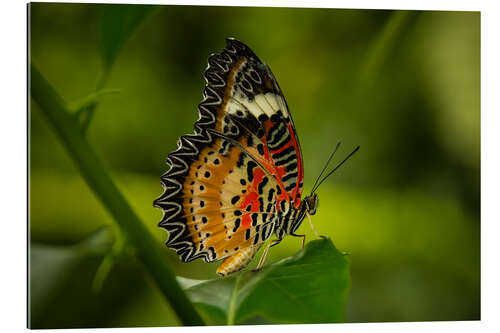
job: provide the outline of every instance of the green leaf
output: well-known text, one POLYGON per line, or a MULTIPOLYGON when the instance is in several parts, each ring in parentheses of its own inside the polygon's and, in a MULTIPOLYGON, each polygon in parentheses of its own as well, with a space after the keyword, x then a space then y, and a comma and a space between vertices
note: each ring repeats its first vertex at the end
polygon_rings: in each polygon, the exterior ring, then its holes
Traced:
POLYGON ((246 271, 234 276, 207 281, 192 280, 183 278, 177 278, 187 292, 192 302, 196 304, 199 310, 216 322, 224 322, 228 324, 242 323, 255 317, 263 317, 274 323, 323 323, 344 322, 346 302, 350 285, 349 263, 345 256, 338 251, 330 240, 319 239, 309 242, 304 249, 295 255, 284 259, 266 267, 261 272, 246 271))
POLYGON ((29 288, 30 292, 30 310, 35 317, 41 312, 47 302, 54 296, 70 274, 81 261, 85 258, 95 256, 99 257, 104 255, 110 250, 113 243, 113 234, 109 228, 100 228, 85 239, 77 244, 66 246, 60 246, 41 244, 31 244, 30 253, 30 284, 29 288))
MULTIPOLYGON (((94 93, 96 93, 104 87, 110 69, 115 61, 118 54, 121 48, 134 32, 140 24, 147 16, 153 8, 153 6, 143 5, 108 5, 103 5, 103 9, 100 24, 100 29, 98 42, 101 55, 104 65, 104 69, 99 76, 94 93)), ((82 133, 85 133, 93 117, 97 104, 96 98, 100 96, 92 96, 92 93, 89 99, 84 105, 79 106, 78 116, 82 129, 82 133)))
POLYGON ((114 62, 119 51, 123 45, 128 39, 151 10, 154 6, 140 5, 104 5, 103 13, 101 18, 99 42, 100 51, 107 71, 111 67, 114 62))

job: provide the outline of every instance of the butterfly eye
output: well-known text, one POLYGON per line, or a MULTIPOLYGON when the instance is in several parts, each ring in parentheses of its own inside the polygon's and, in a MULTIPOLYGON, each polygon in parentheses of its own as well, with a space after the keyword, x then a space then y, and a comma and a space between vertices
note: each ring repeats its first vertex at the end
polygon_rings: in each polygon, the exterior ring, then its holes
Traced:
POLYGON ((310 215, 314 215, 316 212, 319 202, 319 200, 316 193, 313 194, 313 195, 306 198, 307 206, 307 210, 310 215))

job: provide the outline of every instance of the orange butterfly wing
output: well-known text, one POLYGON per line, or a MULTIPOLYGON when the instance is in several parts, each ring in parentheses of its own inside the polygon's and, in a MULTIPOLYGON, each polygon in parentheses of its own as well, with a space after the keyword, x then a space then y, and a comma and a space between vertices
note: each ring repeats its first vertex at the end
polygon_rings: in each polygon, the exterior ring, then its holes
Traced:
POLYGON ((161 177, 165 191, 155 202, 155 206, 163 209, 164 215, 159 225, 169 231, 167 246, 176 250, 182 260, 187 262, 201 257, 207 262, 226 258, 238 254, 245 254, 248 262, 265 240, 279 230, 281 239, 289 222, 297 212, 303 183, 303 169, 301 152, 291 117, 279 87, 270 71, 247 46, 235 40, 227 39, 227 46, 220 54, 211 56, 205 75, 207 82, 203 102, 198 106, 199 118, 195 125, 195 133, 182 136, 179 140, 177 150, 169 155, 168 161, 172 168, 161 177))

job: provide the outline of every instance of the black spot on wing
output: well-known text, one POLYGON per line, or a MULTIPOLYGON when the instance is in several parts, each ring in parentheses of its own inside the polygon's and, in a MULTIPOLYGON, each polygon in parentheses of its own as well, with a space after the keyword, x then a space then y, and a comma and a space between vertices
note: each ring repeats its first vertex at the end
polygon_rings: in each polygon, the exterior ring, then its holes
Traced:
POLYGON ((280 159, 277 161, 276 161, 275 165, 278 166, 285 165, 289 163, 290 162, 297 160, 297 157, 295 153, 292 154, 286 158, 280 159))
POLYGON ((273 188, 272 187, 269 191, 267 201, 272 201, 274 195, 275 189, 273 188))
POLYGON ((295 182, 291 184, 284 189, 288 192, 289 192, 293 190, 296 186, 296 183, 295 182))
POLYGON ((252 222, 252 226, 256 226, 258 222, 258 215, 257 213, 253 213, 251 216, 252 222))
POLYGON ((252 160, 248 162, 247 167, 248 180, 251 182, 252 182, 254 177, 253 174, 253 169, 258 165, 253 161, 252 160))
POLYGON ((288 172, 292 171, 297 169, 297 163, 295 162, 293 163, 292 163, 286 166, 285 170, 288 172))
POLYGON ((242 165, 243 166, 244 163, 245 153, 243 153, 243 152, 239 154, 239 157, 237 162, 237 166, 239 169, 242 165))
POLYGON ((285 148, 285 149, 278 153, 272 154, 272 158, 275 159, 279 159, 287 155, 293 151, 295 151, 295 150, 294 146, 292 146, 285 148))
POLYGON ((264 155, 264 151, 263 144, 258 144, 257 147, 258 153, 263 156, 264 155))
POLYGON ((254 245, 258 243, 259 239, 259 233, 257 233, 253 241, 253 243, 254 245))
POLYGON ((234 206, 240 199, 240 196, 236 195, 238 196, 234 196, 231 200, 231 202, 234 206))
POLYGON ((296 173, 298 172, 293 172, 295 173, 289 173, 285 175, 285 176, 281 179, 285 182, 292 178, 296 178, 298 174, 296 173))
POLYGON ((235 221, 235 226, 234 224, 233 232, 236 232, 238 229, 240 225, 241 221, 240 217, 239 219, 238 217, 235 221))
POLYGON ((265 187, 269 180, 267 176, 265 177, 263 177, 262 181, 259 183, 258 188, 258 192, 261 196, 263 193, 263 188, 265 187))

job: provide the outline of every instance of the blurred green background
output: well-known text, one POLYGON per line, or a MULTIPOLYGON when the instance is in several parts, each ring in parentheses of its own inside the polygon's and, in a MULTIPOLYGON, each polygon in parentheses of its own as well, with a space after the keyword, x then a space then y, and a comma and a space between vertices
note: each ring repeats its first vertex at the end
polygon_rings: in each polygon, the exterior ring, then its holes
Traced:
MULTIPOLYGON (((168 169, 165 159, 179 136, 192 131, 205 81, 201 78, 209 55, 221 51, 225 44, 224 38, 232 36, 249 45, 258 56, 272 68, 290 106, 303 151, 307 194, 338 139, 343 142, 337 158, 344 156, 358 143, 362 149, 319 189, 320 207, 313 220, 319 233, 330 236, 338 249, 350 253, 352 285, 347 312, 347 322, 457 320, 480 320, 480 12, 464 12, 161 6, 155 6, 120 51, 103 87, 120 91, 102 96, 88 131, 88 140, 111 171, 121 190, 160 244, 166 240, 166 232, 156 226, 162 215, 151 203, 163 192, 158 177, 168 169)), ((179 325, 177 319, 146 272, 126 248, 115 256, 109 274, 100 280, 95 275, 110 244, 92 234, 101 227, 116 224, 87 187, 35 102, 30 109, 30 319, 33 328, 179 325), (95 288, 98 279, 103 286, 95 288)), ((105 5, 31 3, 30 8, 30 59, 71 106, 92 93, 104 68, 100 54, 99 31, 110 17, 103 14, 105 5)), ((165 246, 166 257, 180 276, 199 279, 214 279, 217 265, 200 261, 184 264, 165 246)), ((271 250, 268 263, 298 252, 301 239, 290 237, 271 250)), ((314 238, 306 222, 299 230, 314 238)), ((130 10, 141 10, 140 6, 128 5, 130 10)))

